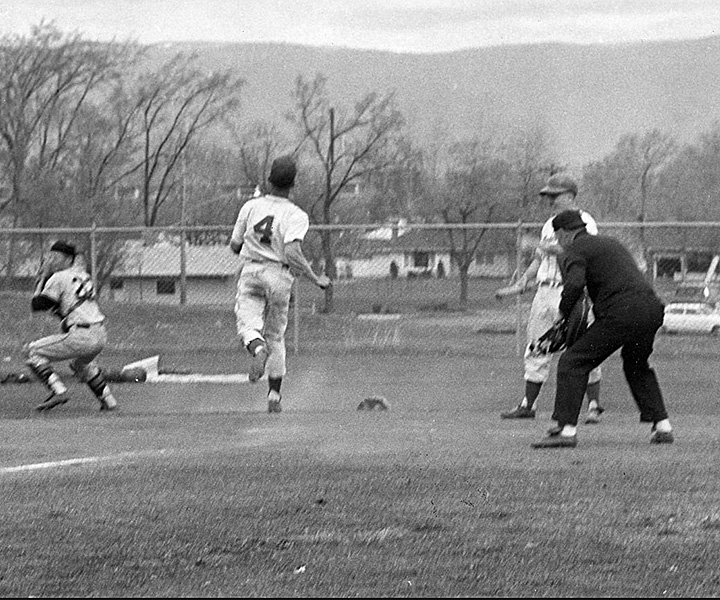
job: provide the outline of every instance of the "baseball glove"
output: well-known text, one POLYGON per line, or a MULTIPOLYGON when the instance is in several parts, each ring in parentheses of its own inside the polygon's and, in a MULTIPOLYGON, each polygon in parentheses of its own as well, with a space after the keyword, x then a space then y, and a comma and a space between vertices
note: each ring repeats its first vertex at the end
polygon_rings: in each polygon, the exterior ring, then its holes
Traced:
POLYGON ((587 331, 591 302, 586 292, 578 300, 568 316, 557 320, 551 327, 529 346, 530 354, 541 355, 559 352, 571 346, 587 331))

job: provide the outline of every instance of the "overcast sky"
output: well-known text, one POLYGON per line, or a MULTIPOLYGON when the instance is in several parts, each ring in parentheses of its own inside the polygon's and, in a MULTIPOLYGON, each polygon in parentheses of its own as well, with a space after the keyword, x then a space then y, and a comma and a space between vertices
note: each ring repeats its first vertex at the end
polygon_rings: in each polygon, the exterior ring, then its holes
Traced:
POLYGON ((143 43, 193 40, 220 42, 286 42, 298 44, 385 50, 397 52, 442 52, 494 45, 559 41, 577 43, 617 43, 674 39, 692 39, 717 35, 720 24, 720 0, 0 0, 0 34, 26 34, 42 20, 53 21, 64 32, 79 32, 89 39, 124 41, 130 39, 143 43))

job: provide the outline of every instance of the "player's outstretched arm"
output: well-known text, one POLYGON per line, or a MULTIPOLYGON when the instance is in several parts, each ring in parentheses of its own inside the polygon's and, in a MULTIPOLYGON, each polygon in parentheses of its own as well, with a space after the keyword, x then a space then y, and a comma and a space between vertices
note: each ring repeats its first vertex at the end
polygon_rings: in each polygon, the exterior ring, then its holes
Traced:
POLYGON ((316 275, 304 255, 300 241, 293 241, 286 245, 285 250, 286 257, 290 265, 293 270, 304 275, 320 288, 325 289, 332 285, 332 281, 325 275, 316 275))

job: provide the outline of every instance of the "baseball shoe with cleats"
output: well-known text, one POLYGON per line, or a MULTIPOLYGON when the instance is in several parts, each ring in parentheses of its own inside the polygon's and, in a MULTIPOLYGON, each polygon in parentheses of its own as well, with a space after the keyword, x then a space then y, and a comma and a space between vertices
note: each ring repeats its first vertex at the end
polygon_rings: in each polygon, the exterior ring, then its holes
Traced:
POLYGON ((600 418, 605 409, 599 406, 597 408, 588 410, 585 420, 585 424, 596 424, 600 423, 601 419, 600 418))
POLYGON ((268 413, 279 413, 282 411, 281 400, 281 395, 277 392, 275 390, 271 390, 268 394, 268 413))
POLYGON ((535 410, 531 408, 519 405, 513 409, 513 410, 501 413, 501 418, 506 419, 535 419, 535 410))
POLYGON ((547 435, 551 437, 559 435, 562 431, 563 427, 559 425, 557 425, 552 427, 547 430, 547 435))
POLYGON ((52 395, 47 398, 44 402, 36 406, 36 411, 45 411, 50 410, 55 407, 63 404, 67 403, 69 399, 66 393, 57 394, 53 393, 52 395))
POLYGON ((267 349, 264 345, 260 345, 257 349, 252 359, 248 377, 250 383, 255 383, 261 379, 264 374, 268 355, 267 349))
POLYGON ((117 402, 111 394, 108 394, 101 399, 100 400, 100 405, 101 403, 100 410, 103 411, 111 411, 117 409, 117 402))
POLYGON ((571 448, 577 446, 577 435, 565 436, 558 434, 550 434, 538 442, 532 444, 532 448, 571 448))
POLYGON ((657 431, 654 426, 652 429, 650 441, 651 444, 670 444, 674 442, 674 436, 672 431, 667 432, 657 431))

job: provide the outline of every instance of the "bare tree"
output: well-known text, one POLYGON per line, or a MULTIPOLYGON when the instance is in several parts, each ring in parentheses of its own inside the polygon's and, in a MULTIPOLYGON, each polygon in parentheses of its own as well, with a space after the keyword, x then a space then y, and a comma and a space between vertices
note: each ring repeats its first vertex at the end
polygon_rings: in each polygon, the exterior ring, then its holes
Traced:
POLYGON ((720 206, 718 202, 720 195, 720 131, 720 121, 717 121, 706 131, 699 135, 697 139, 682 146, 659 175, 654 191, 658 198, 661 219, 688 221, 696 220, 701 221, 720 220, 720 206))
POLYGON ((517 199, 518 214, 513 216, 526 220, 541 217, 538 213, 538 192, 546 178, 560 168, 553 156, 553 144, 550 135, 545 127, 535 124, 527 127, 519 128, 509 134, 503 145, 503 152, 513 171, 514 186, 517 199))
MULTIPOLYGON (((676 152, 676 143, 672 137, 655 129, 641 135, 635 134, 623 136, 619 141, 613 152, 602 161, 593 163, 586 167, 583 176, 583 186, 587 193, 604 215, 636 220, 644 224, 649 213, 657 210, 659 191, 656 184, 661 173, 676 152)), ((637 252, 646 268, 649 261, 645 227, 640 227, 637 238, 624 240, 631 246, 637 246, 637 252)))
POLYGON ((256 187, 264 193, 266 186, 266 178, 269 173, 272 162, 290 143, 276 125, 263 121, 255 121, 241 128, 233 123, 227 123, 234 144, 238 151, 237 175, 243 182, 256 187))
POLYGON ((114 44, 100 44, 83 40, 79 34, 64 35, 52 24, 42 23, 32 28, 30 36, 7 35, 0 38, 0 135, 5 151, 0 154, 5 160, 4 168, 10 180, 11 193, 0 205, 0 212, 8 208, 12 210, 13 224, 17 224, 24 203, 28 169, 32 169, 32 178, 35 182, 43 173, 54 171, 57 178, 65 170, 73 168, 75 155, 69 151, 69 145, 84 108, 101 95, 102 86, 117 79, 120 58, 126 54, 128 47, 114 44))
MULTIPOLYGON (((487 223, 505 219, 513 212, 514 198, 511 184, 512 178, 511 166, 488 141, 471 140, 456 143, 449 148, 449 164, 438 190, 430 199, 428 209, 447 224, 465 224, 487 223)), ((469 283, 469 269, 491 230, 468 227, 447 230, 451 259, 458 269, 460 284, 459 303, 462 309, 467 308, 469 283)), ((493 248, 497 248, 497 240, 493 240, 493 248)))
POLYGON ((630 218, 645 221, 649 212, 653 193, 653 185, 657 177, 674 153, 676 145, 671 137, 655 129, 642 135, 631 134, 621 137, 613 151, 602 160, 591 163, 585 168, 583 175, 583 186, 587 194, 592 197, 596 209, 599 214, 616 218, 630 218))
MULTIPOLYGON (((370 175, 384 170, 393 164, 397 151, 396 137, 405 122, 400 113, 394 106, 394 94, 367 93, 349 111, 343 108, 335 109, 330 103, 327 91, 327 79, 318 73, 312 81, 306 81, 301 75, 297 78, 294 92, 295 112, 289 117, 299 128, 301 135, 301 146, 306 148, 310 157, 318 165, 324 184, 321 192, 308 202, 311 218, 316 222, 327 224, 332 223, 332 207, 349 185, 364 183, 370 175)), ((332 232, 323 230, 321 234, 325 273, 333 280, 337 276, 332 232)), ((325 312, 334 312, 333 287, 325 291, 325 312)))
POLYGON ((206 73, 196 65, 196 56, 179 53, 158 68, 140 75, 131 94, 127 110, 138 115, 138 127, 140 143, 139 157, 128 169, 124 176, 135 175, 138 179, 143 210, 143 221, 145 226, 154 226, 157 222, 161 208, 173 194, 178 195, 183 155, 190 142, 213 126, 219 124, 224 116, 239 106, 239 93, 244 82, 227 71, 206 73))
MULTIPOLYGON (((2 169, 10 183, 10 195, 0 202, 0 213, 8 211, 14 227, 28 220, 34 224, 47 225, 54 221, 58 224, 73 213, 73 179, 81 160, 77 145, 77 130, 88 108, 107 93, 107 86, 119 79, 121 67, 132 53, 133 44, 101 44, 86 41, 78 34, 63 34, 54 25, 42 22, 33 28, 29 36, 13 34, 0 37, 0 134, 2 169)), ((14 268, 15 238, 11 236, 7 246, 5 272, 11 278, 14 268)))
POLYGON ((425 178, 425 172, 424 153, 407 138, 400 138, 398 145, 398 150, 395 162, 382 171, 370 175, 367 182, 372 188, 372 195, 367 206, 364 211, 366 218, 362 222, 382 222, 388 219, 400 217, 414 218, 420 215, 421 208, 418 203, 423 193, 425 178))

